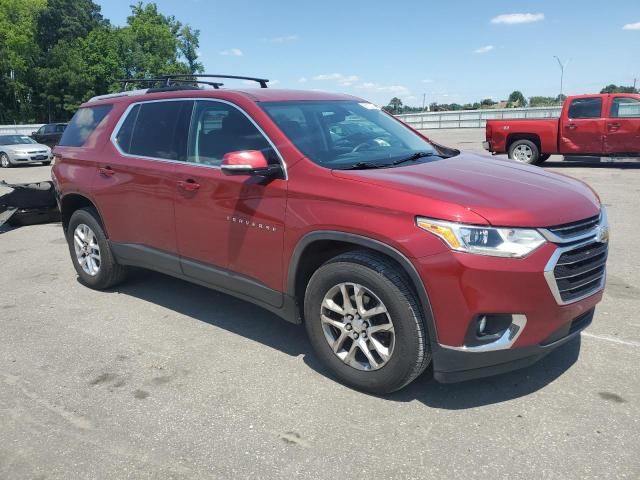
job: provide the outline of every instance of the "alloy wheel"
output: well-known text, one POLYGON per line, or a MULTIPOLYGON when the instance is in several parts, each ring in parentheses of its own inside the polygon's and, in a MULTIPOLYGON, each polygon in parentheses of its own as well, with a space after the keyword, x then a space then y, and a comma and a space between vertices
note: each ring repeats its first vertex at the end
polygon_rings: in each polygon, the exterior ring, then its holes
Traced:
POLYGON ((526 163, 530 163, 533 157, 533 152, 531 148, 527 145, 518 145, 514 150, 513 156, 517 161, 526 163))
POLYGON ((344 282, 334 286, 325 294, 321 306, 321 323, 325 338, 334 354, 346 364, 356 369, 368 371, 377 370, 386 365, 392 356, 395 344, 395 334, 393 322, 386 307, 379 297, 369 289, 360 284, 344 282))
POLYGON ((1 156, 0 154, 0 162, 2 167, 4 168, 8 168, 9 166, 9 159, 7 155, 6 154, 2 154, 1 156))
POLYGON ((73 237, 75 253, 78 262, 84 272, 91 276, 97 275, 100 269, 101 263, 100 249, 98 243, 95 233, 85 224, 80 223, 75 229, 73 237))

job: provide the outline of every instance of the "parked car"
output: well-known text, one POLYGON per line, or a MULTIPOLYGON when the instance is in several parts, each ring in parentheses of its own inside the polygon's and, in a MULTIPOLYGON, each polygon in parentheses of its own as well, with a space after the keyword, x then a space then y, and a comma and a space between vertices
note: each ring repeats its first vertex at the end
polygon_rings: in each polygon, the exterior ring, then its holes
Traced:
POLYGON ((129 266, 144 267, 225 292, 254 303, 294 323, 303 323, 316 353, 338 379, 351 387, 377 393, 396 391, 411 382, 431 364, 436 380, 450 382, 491 375, 529 365, 576 336, 591 322, 604 291, 608 233, 606 212, 595 192, 581 181, 505 160, 487 161, 485 156, 440 146, 365 100, 344 94, 266 89, 197 89, 174 86, 97 97, 81 106, 62 137, 52 172, 72 261, 81 282, 93 289, 108 289, 124 280, 129 266))
POLYGON ((38 142, 46 145, 50 147, 57 145, 67 125, 66 123, 52 123, 41 126, 37 131, 32 132, 32 138, 38 142))
POLYGON ((46 145, 39 144, 31 138, 25 135, 11 134, 13 135, 0 135, 0 166, 4 168, 9 168, 16 165, 35 163, 41 163, 44 165, 49 165, 53 158, 51 148, 46 145))
POLYGON ((568 97, 565 101, 559 119, 520 119, 488 120, 486 124, 486 140, 483 144, 485 149, 495 154, 507 153, 511 159, 530 164, 539 164, 547 160, 551 154, 560 154, 566 157, 575 156, 640 156, 640 94, 593 94, 568 97))

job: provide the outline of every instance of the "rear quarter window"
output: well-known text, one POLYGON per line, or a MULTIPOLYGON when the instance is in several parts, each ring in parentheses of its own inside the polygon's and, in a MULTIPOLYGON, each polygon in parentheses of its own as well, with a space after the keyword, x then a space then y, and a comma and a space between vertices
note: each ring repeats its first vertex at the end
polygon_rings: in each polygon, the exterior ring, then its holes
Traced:
POLYGON ((60 146, 75 147, 82 147, 90 135, 105 117, 112 108, 112 105, 100 105, 93 107, 83 107, 78 110, 71 120, 67 127, 66 127, 59 143, 60 146))

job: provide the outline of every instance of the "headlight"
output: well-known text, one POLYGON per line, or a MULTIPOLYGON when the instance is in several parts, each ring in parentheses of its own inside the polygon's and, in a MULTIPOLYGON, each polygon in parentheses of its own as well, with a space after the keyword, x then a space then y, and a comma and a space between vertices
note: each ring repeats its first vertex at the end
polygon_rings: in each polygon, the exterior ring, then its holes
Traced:
POLYGON ((474 226, 419 217, 416 220, 417 226, 439 237, 453 250, 476 254, 492 256, 521 258, 529 254, 546 242, 544 238, 536 229, 510 228, 496 228, 485 226, 474 226))

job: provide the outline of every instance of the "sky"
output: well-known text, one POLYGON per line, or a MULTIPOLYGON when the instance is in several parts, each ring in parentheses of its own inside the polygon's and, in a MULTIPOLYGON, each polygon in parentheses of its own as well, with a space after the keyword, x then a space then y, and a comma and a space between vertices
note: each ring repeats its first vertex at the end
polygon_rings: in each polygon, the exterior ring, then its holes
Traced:
MULTIPOLYGON (((421 106, 424 97, 427 103, 465 103, 487 98, 504 101, 513 90, 520 90, 528 97, 536 95, 554 96, 560 93, 560 68, 554 55, 565 63, 564 94, 592 93, 611 83, 629 85, 637 78, 640 86, 640 0, 394 0, 273 0, 269 2, 242 0, 155 0, 161 12, 200 30, 200 57, 206 72, 264 77, 270 79, 275 88, 313 89, 349 93, 384 106, 395 95, 408 105, 421 106)), ((97 0, 104 15, 117 25, 124 25, 133 0, 97 0)))

